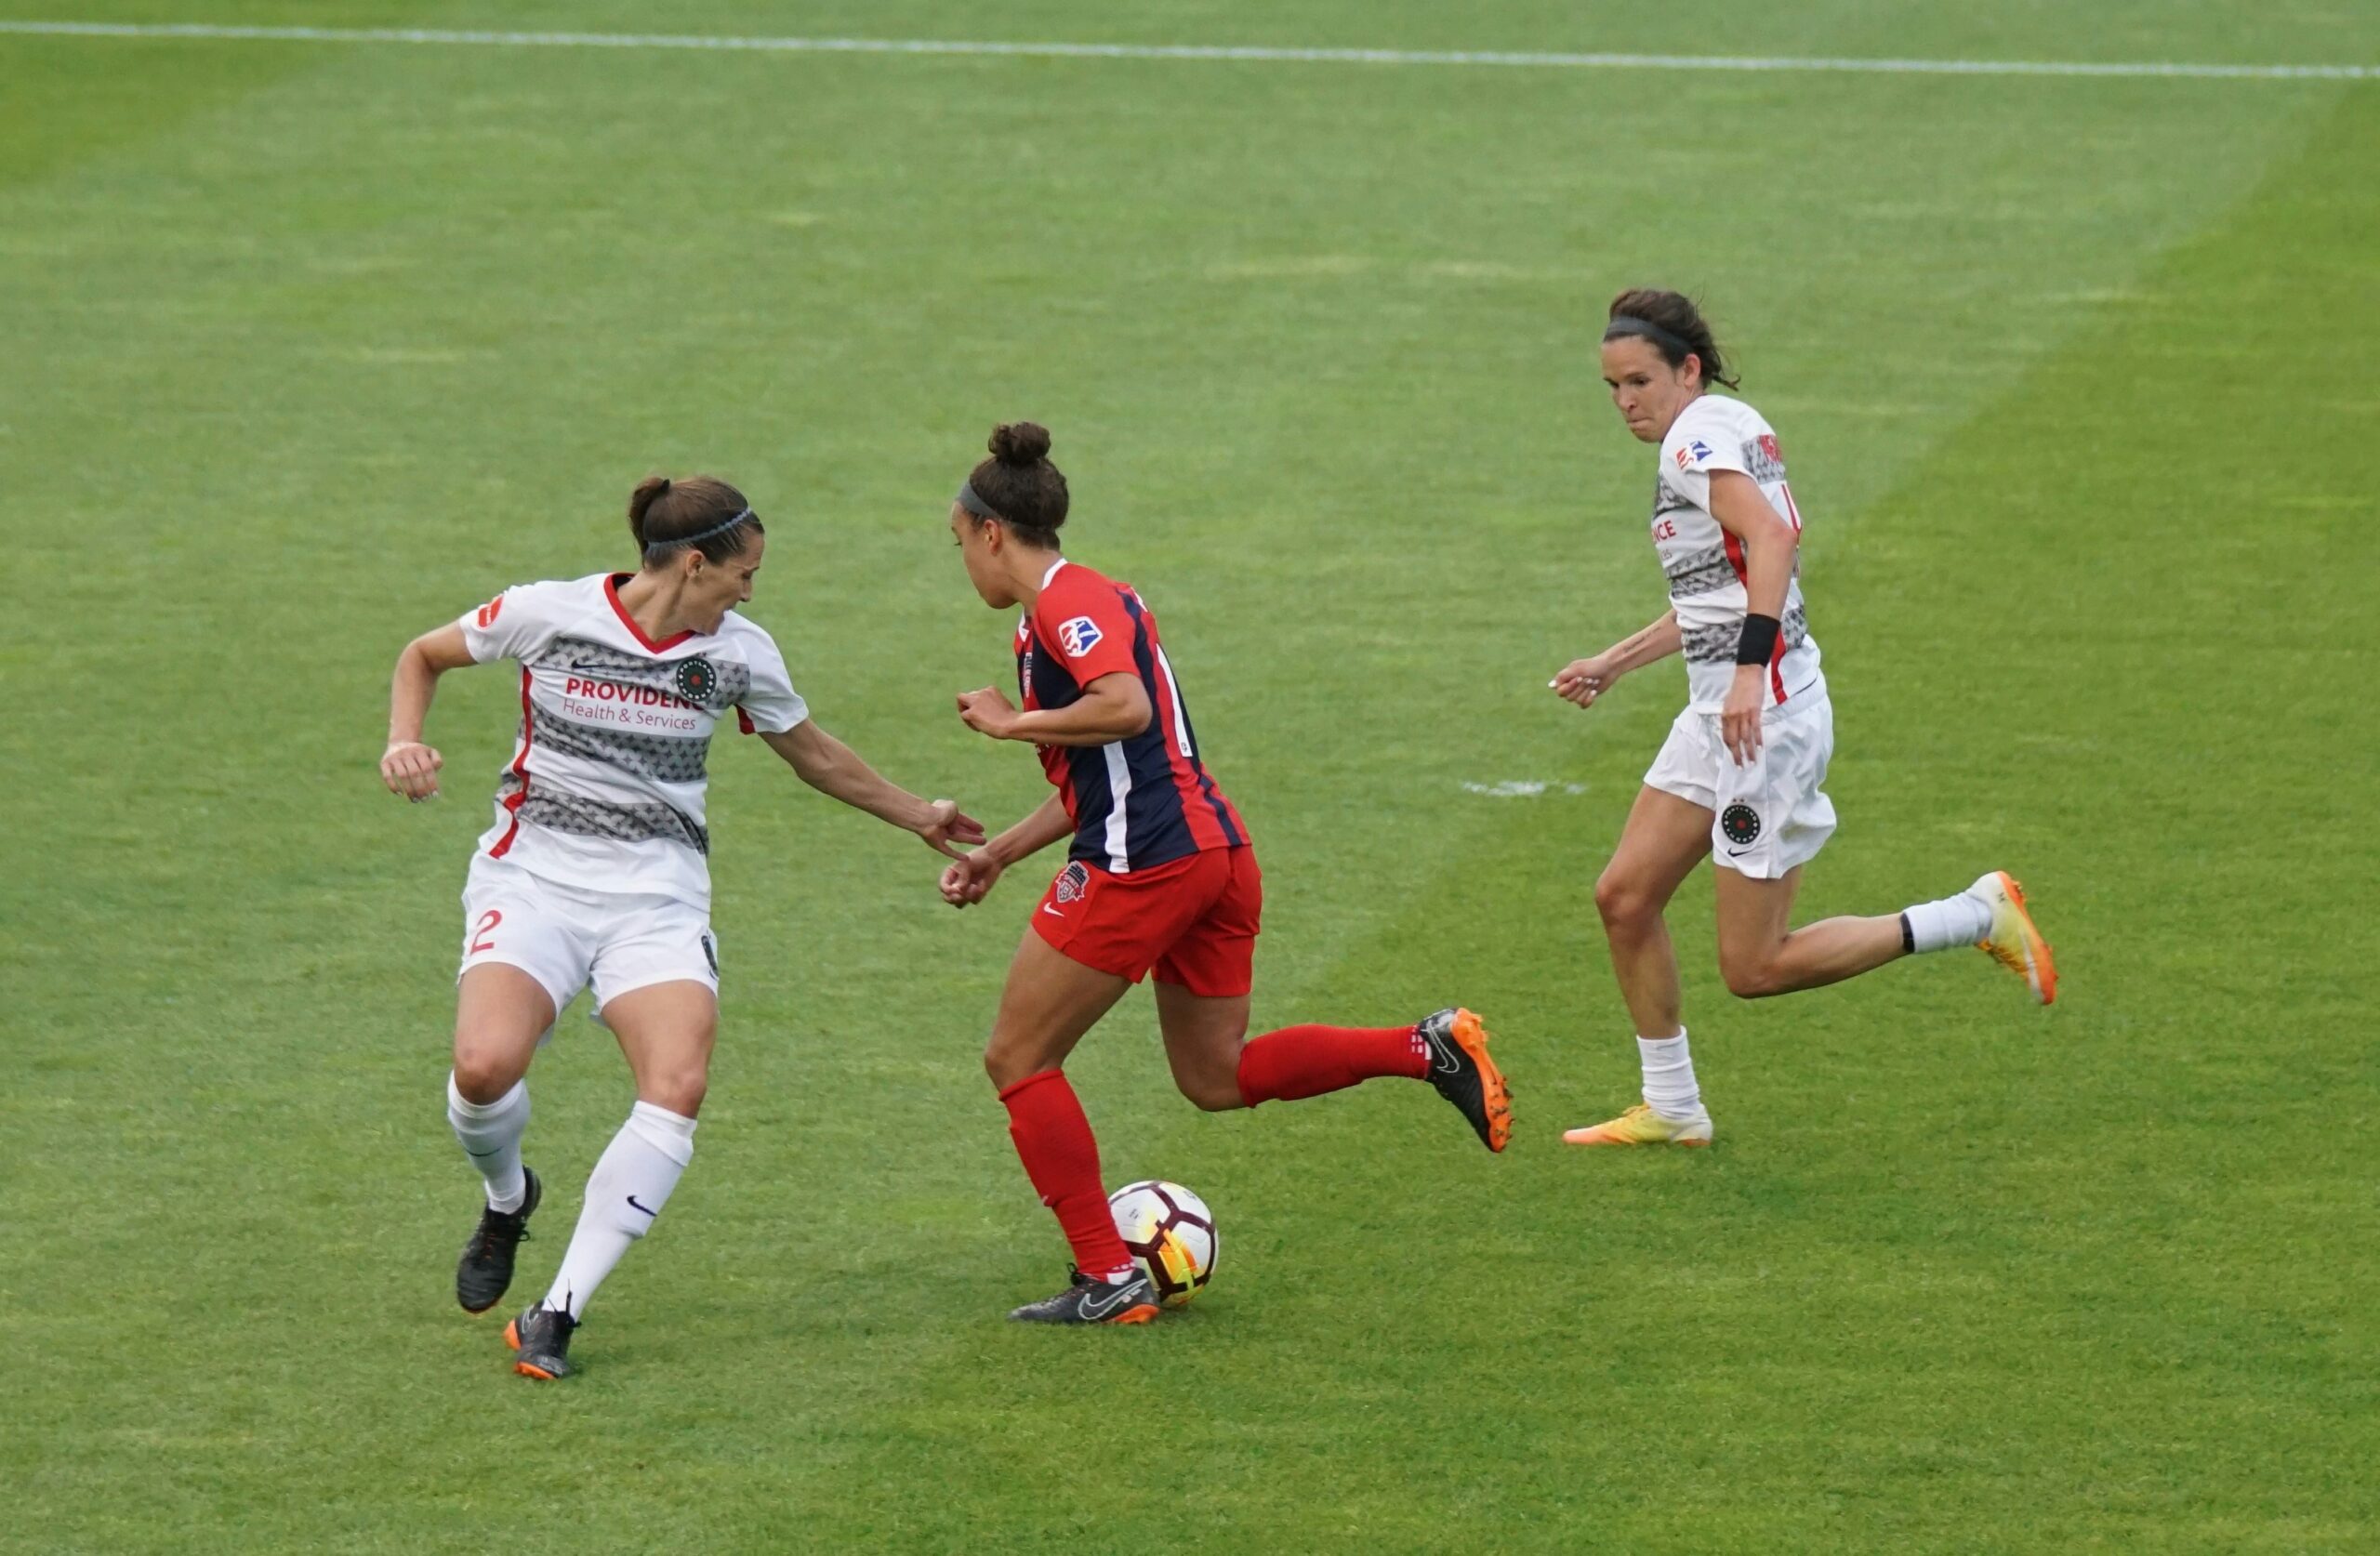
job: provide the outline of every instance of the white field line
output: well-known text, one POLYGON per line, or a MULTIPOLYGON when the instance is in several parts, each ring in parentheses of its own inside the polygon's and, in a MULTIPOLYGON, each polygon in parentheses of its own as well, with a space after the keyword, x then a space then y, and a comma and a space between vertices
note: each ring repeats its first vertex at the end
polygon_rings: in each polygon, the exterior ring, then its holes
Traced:
POLYGON ((698 35, 192 24, 130 24, 0 20, 0 33, 66 37, 857 54, 1019 57, 1076 59, 1756 73, 1849 73, 1886 74, 2380 81, 2380 65, 1931 59, 1380 49, 698 35))

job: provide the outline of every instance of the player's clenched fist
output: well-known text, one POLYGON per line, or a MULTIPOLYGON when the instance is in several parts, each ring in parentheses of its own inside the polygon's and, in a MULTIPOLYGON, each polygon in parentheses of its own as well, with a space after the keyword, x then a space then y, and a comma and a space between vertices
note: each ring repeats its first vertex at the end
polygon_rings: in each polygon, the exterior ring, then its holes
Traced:
POLYGON ((1612 668, 1606 654, 1575 660, 1559 672, 1549 684, 1557 694, 1583 708, 1590 706, 1617 678, 1617 672, 1612 668))
POLYGON ((1019 712, 997 688, 986 687, 959 694, 956 707, 963 721, 971 728, 996 738, 1004 738, 1012 726, 1019 712))
POLYGON ((1003 866, 985 850, 960 856, 943 871, 940 879, 940 889, 946 903, 960 908, 981 902, 999 878, 1003 866))
POLYGON ((381 758, 380 771, 385 785, 392 792, 416 802, 436 797, 439 788, 437 774, 443 764, 443 758, 436 750, 419 742, 399 742, 390 745, 381 758))

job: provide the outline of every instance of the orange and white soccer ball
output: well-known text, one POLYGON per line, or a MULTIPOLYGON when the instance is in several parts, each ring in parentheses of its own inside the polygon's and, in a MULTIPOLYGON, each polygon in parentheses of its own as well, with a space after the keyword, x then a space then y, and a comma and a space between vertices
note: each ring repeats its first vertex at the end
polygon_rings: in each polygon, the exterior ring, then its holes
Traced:
POLYGON ((1213 1213, 1199 1196, 1179 1184, 1162 1180, 1142 1180, 1120 1187, 1108 1197, 1117 1230, 1140 1267, 1155 1286, 1164 1307, 1177 1308, 1187 1304, 1211 1279, 1221 1245, 1213 1213))

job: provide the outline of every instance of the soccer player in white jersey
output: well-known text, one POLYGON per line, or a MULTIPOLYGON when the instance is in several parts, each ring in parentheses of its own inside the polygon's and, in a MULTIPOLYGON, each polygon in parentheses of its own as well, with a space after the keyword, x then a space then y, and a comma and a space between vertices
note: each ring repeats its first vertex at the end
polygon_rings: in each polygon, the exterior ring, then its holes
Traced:
POLYGON ((1802 869, 1835 828, 1835 811, 1821 788, 1832 745, 1831 705, 1799 586, 1800 516, 1777 434, 1752 406, 1709 389, 1737 387, 1696 304, 1673 291, 1631 290, 1614 299, 1601 346, 1603 375, 1631 434, 1660 448, 1650 534, 1668 581, 1671 607, 1649 626, 1600 653, 1570 663, 1550 683, 1567 700, 1589 708, 1623 675, 1677 653, 1686 657, 1689 699, 1644 781, 1595 894, 1619 982, 1638 1035, 1644 1099, 1612 1120, 1565 1134, 1576 1145, 1707 1144, 1713 1132, 1689 1059, 1676 962, 1662 914, 1678 885, 1707 856, 1714 863, 1719 962, 1730 991, 1750 999, 1838 982, 1909 954, 1977 944, 2022 978, 2039 1004, 2054 1000, 2057 982, 2050 947, 2036 930, 2017 882, 2003 871, 1988 872, 1964 891, 1889 916, 1836 917, 1792 930, 1790 914, 1802 869))
POLYGON ((519 739, 469 871, 448 1121, 484 1181, 485 1208, 457 1266, 456 1299, 469 1312, 485 1312, 502 1299, 542 1187, 521 1155, 530 1108, 524 1076, 535 1050, 578 992, 591 984, 596 1018, 614 1032, 632 1071, 638 1101, 589 1178, 582 1212, 550 1291, 507 1327, 519 1374, 550 1379, 566 1375, 568 1344, 595 1289, 664 1207, 690 1158, 717 1021, 718 943, 710 929, 705 787, 710 734, 723 719, 763 739, 813 787, 909 831, 947 854, 985 836, 951 800, 925 800, 892 784, 813 722, 770 634, 733 610, 751 598, 765 543, 762 523, 734 486, 702 477, 641 482, 628 505, 641 570, 518 586, 409 644, 397 660, 382 776, 389 789, 416 802, 436 795, 442 758, 420 739, 439 675, 503 658, 521 665, 519 739))

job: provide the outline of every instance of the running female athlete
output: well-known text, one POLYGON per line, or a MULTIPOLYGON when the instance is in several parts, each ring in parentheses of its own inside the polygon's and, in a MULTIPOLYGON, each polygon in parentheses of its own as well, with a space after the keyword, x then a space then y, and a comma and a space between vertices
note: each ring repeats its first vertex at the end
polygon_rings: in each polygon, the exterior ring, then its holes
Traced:
POLYGON ((1557 673, 1553 690, 1585 709, 1624 674, 1682 651, 1690 695, 1646 777, 1594 892, 1621 991, 1638 1033, 1644 1100, 1610 1121, 1565 1134, 1573 1145, 1708 1144, 1713 1130, 1690 1063, 1676 962, 1662 914, 1678 885, 1707 856, 1714 863, 1720 969, 1732 993, 1750 999, 1836 982, 1910 954, 1975 943, 2023 978, 2040 1004, 2056 997, 2056 967, 2015 879, 1990 871, 1960 894, 1877 917, 1835 917, 1793 930, 1790 916, 1802 868, 1821 849, 1836 822, 1822 785, 1832 745, 1831 705, 1798 586, 1800 517, 1776 433, 1751 405, 1708 389, 1737 387, 1696 304, 1673 291, 1629 290, 1614 299, 1601 346, 1603 375, 1631 434, 1659 448, 1651 535, 1668 581, 1672 608, 1642 631, 1557 673))
POLYGON ((1025 1169, 1070 1243, 1076 1267, 1068 1288, 1011 1313, 1022 1322, 1145 1323, 1160 1311, 1153 1286, 1135 1268, 1110 1219, 1095 1139, 1062 1066, 1075 1045, 1131 985, 1154 969, 1160 1026, 1175 1084, 1199 1108, 1221 1111, 1324 1094, 1383 1075, 1427 1080, 1466 1117, 1491 1153, 1503 1150, 1510 1132, 1509 1097, 1476 1016, 1448 1008, 1412 1024, 1373 1029, 1296 1026, 1246 1040, 1262 881, 1242 819, 1209 773, 1153 613, 1134 590, 1060 555, 1056 536, 1069 508, 1065 478, 1048 461, 1049 432, 1030 422, 1001 426, 954 501, 947 520, 976 592, 992 609, 1025 608, 1015 639, 1022 710, 989 686, 956 699, 964 722, 990 738, 1035 743, 1055 794, 1028 816, 944 871, 941 890, 955 907, 979 903, 1007 867, 1061 838, 1072 837, 1068 859, 1037 905, 1010 972, 985 1058, 1025 1169))
POLYGON ((689 1159, 717 1022, 718 945, 709 927, 706 770, 711 732, 731 713, 744 732, 759 733, 811 786, 909 831, 947 854, 985 833, 949 800, 927 801, 891 784, 812 720, 769 634, 732 609, 751 598, 764 547, 762 523, 734 486, 702 477, 641 482, 628 503, 641 571, 518 586, 406 646, 396 665, 383 778, 389 789, 416 802, 435 796, 443 759, 420 736, 440 675, 504 657, 520 662, 522 718, 516 752, 502 772, 493 820, 469 865, 448 1115, 456 1138, 484 1180, 485 1207, 456 1269, 456 1298, 466 1312, 483 1312, 502 1299, 542 1186, 520 1153, 530 1110, 524 1072, 561 1011, 591 982, 596 1018, 615 1033, 633 1074, 638 1101, 590 1176, 580 1218, 550 1291, 507 1327, 518 1373, 549 1380, 566 1375, 568 1344, 597 1286, 663 1208, 689 1159))

